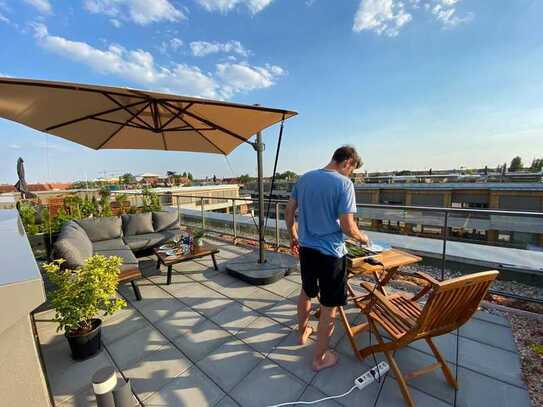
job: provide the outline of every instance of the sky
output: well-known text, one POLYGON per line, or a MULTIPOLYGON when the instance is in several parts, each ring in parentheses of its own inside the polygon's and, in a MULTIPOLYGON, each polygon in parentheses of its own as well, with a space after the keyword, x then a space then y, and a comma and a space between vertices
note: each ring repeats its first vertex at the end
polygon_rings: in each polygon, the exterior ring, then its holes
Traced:
MULTIPOLYGON (((301 173, 325 165, 338 145, 353 144, 359 151, 367 171, 496 166, 519 154, 528 165, 534 157, 543 157, 543 0, 152 0, 0 0, 0 76, 42 79, 131 87, 295 110, 300 114, 286 122, 277 170, 301 173)), ((195 177, 256 175, 256 156, 250 145, 242 145, 228 157, 195 153, 121 150, 95 151, 0 118, 0 183, 16 183, 16 158, 24 157, 28 182, 84 180, 127 173, 190 171, 195 177)), ((265 175, 271 175, 279 131, 278 125, 265 131, 265 175)))

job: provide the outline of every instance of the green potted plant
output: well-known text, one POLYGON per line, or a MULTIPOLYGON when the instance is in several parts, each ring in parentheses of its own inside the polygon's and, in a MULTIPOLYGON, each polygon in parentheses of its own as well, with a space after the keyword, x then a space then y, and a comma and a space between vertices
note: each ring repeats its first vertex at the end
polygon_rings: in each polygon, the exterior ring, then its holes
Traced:
POLYGON ((54 319, 59 324, 57 331, 63 330, 71 350, 73 359, 78 360, 86 359, 97 353, 101 348, 101 321, 98 317, 112 314, 126 305, 125 301, 115 297, 118 284, 118 277, 122 261, 121 257, 95 255, 88 258, 82 267, 74 270, 61 268, 63 259, 56 260, 50 263, 44 264, 44 268, 55 287, 50 297, 56 312, 54 319))
POLYGON ((193 238, 194 246, 198 247, 202 247, 204 245, 204 241, 203 239, 205 235, 205 231, 202 229, 195 229, 192 233, 193 238))

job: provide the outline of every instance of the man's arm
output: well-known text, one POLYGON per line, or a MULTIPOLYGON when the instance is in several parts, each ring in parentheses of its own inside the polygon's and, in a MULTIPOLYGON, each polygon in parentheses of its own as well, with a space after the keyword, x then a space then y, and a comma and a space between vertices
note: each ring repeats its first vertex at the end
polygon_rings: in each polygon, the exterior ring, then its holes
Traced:
POLYGON ((367 244, 369 240, 366 234, 360 231, 356 222, 355 222, 353 213, 346 213, 341 215, 340 216, 340 225, 343 233, 359 242, 363 244, 367 244))
POLYGON ((288 201, 285 212, 285 219, 290 236, 290 242, 291 250, 294 254, 298 254, 299 248, 297 228, 295 221, 295 214, 297 207, 297 201, 291 197, 288 201))

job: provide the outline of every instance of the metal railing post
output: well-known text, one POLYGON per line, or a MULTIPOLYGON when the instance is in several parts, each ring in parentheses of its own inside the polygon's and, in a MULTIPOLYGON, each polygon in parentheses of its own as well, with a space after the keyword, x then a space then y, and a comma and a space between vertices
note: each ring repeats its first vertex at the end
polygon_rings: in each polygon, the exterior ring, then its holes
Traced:
POLYGON ((443 232, 443 249, 442 254, 441 275, 441 279, 443 282, 444 278, 445 267, 446 257, 446 246, 448 235, 448 211, 445 211, 444 223, 443 232))
POLYGON ((233 233, 234 245, 236 242, 237 236, 236 217, 236 199, 232 199, 232 213, 233 229, 233 233))
POLYGON ((176 201, 178 216, 178 221, 180 225, 181 223, 180 209, 179 202, 179 198, 176 194, 175 199, 176 197, 176 201))
POLYGON ((201 205, 201 226, 205 231, 205 215, 204 202, 204 198, 202 197, 200 201, 201 205))
POLYGON ((280 242, 279 220, 279 202, 276 202, 275 205, 275 227, 276 247, 276 251, 278 251, 279 250, 280 242))

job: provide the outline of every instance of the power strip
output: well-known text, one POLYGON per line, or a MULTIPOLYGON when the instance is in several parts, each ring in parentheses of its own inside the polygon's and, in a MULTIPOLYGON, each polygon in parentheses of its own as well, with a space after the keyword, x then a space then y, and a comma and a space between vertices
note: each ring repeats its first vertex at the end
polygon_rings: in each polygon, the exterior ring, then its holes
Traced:
POLYGON ((356 378, 354 382, 355 386, 360 390, 361 390, 377 380, 379 380, 387 373, 389 369, 389 365, 383 361, 376 366, 366 372, 362 375, 356 378))

